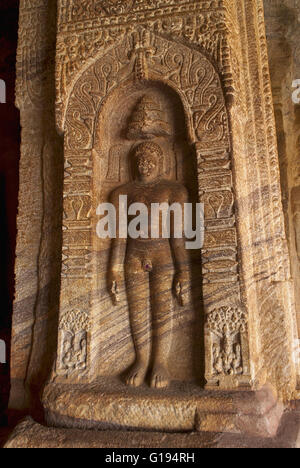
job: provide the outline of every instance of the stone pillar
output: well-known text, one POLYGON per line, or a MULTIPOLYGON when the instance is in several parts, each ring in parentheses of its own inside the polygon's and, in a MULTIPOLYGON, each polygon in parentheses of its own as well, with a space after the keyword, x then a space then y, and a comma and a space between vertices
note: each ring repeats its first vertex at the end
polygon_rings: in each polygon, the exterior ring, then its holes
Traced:
POLYGON ((264 0, 271 80, 275 111, 281 179, 282 196, 286 230, 291 261, 291 272, 296 306, 294 334, 294 357, 298 370, 298 380, 300 373, 300 362, 299 358, 300 350, 299 344, 300 330, 300 298, 299 294, 300 286, 300 270, 297 246, 298 228, 298 217, 297 213, 299 177, 299 134, 300 130, 299 121, 299 106, 293 102, 292 95, 295 90, 292 86, 293 82, 300 78, 300 66, 299 43, 300 38, 299 17, 300 1, 287 0, 280 2, 273 2, 264 0))

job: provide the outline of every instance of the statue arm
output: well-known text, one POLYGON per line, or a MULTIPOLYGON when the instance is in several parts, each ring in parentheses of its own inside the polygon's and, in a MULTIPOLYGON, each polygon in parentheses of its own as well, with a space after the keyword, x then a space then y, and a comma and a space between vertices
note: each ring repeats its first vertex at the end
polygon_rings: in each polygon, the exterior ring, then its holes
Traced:
POLYGON ((185 246, 185 239, 172 239, 171 242, 173 253, 175 259, 175 263, 176 271, 174 281, 174 289, 176 297, 178 301, 181 306, 185 306, 188 302, 188 290, 190 275, 189 277, 188 256, 185 246))
POLYGON ((124 259, 125 261, 126 247, 127 239, 120 238, 119 225, 119 214, 120 210, 119 199, 120 191, 114 191, 111 197, 110 201, 115 208, 116 212, 116 238, 112 239, 111 246, 109 265, 108 278, 108 290, 112 297, 114 304, 119 302, 120 285, 121 281, 122 283, 124 259))
MULTIPOLYGON (((187 291, 189 283, 189 257, 185 246, 184 225, 184 204, 188 202, 188 192, 184 186, 179 186, 179 188, 177 187, 175 192, 175 196, 172 197, 172 203, 177 203, 181 204, 183 217, 182 218, 182 226, 183 230, 181 238, 175 238, 172 231, 170 241, 174 259, 175 263, 176 272, 174 280, 174 286, 175 294, 181 306, 186 305, 188 299, 187 296, 187 291)), ((173 231, 174 224, 172 221, 171 225, 173 231)))

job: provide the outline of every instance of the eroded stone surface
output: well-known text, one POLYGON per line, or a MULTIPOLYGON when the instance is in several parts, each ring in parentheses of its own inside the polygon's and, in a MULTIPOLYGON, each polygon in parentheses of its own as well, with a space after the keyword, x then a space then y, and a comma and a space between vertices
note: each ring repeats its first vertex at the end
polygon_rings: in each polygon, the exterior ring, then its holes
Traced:
MULTIPOLYGON (((298 368, 300 364, 300 299, 299 234, 300 230, 299 221, 299 192, 300 174, 299 170, 300 152, 300 105, 293 101, 292 96, 297 89, 291 85, 300 78, 300 51, 299 47, 300 35, 299 15, 300 9, 300 0, 269 1, 265 0, 265 16, 271 79, 276 121, 282 192, 283 205, 285 217, 285 225, 289 243, 292 276, 294 284, 296 307, 296 317, 297 325, 294 332, 294 353, 298 368)), ((300 376, 300 368, 297 375, 300 376)))
POLYGON ((19 33, 17 64, 16 104, 20 111, 22 129, 19 200, 17 226, 18 233, 17 240, 15 274, 16 279, 12 329, 11 374, 12 385, 9 405, 14 408, 27 408, 34 405, 32 400, 46 380, 49 374, 56 345, 57 317, 61 262, 62 173, 63 167, 63 157, 61 141, 56 131, 54 115, 55 94, 53 85, 55 61, 55 3, 41 0, 20 1, 19 33))
POLYGON ((36 423, 30 418, 18 425, 10 436, 4 448, 112 448, 175 448, 283 448, 300 448, 299 431, 299 412, 294 411, 286 413, 282 419, 280 428, 276 437, 267 439, 262 437, 256 438, 243 435, 214 433, 195 433, 181 434, 138 432, 106 431, 86 431, 71 429, 61 429, 47 428, 36 423))
POLYGON ((47 422, 50 426, 76 428, 109 430, 107 429, 150 430, 180 432, 185 431, 189 432, 196 431, 213 432, 222 430, 227 433, 243 433, 258 436, 272 436, 276 434, 283 411, 283 404, 278 404, 274 394, 270 389, 265 388, 258 392, 221 392, 215 391, 210 392, 201 390, 194 384, 172 383, 168 389, 150 389, 145 385, 137 389, 131 388, 124 389, 121 382, 116 379, 103 379, 96 384, 90 385, 78 385, 71 389, 66 385, 50 385, 46 388, 43 398, 47 422))

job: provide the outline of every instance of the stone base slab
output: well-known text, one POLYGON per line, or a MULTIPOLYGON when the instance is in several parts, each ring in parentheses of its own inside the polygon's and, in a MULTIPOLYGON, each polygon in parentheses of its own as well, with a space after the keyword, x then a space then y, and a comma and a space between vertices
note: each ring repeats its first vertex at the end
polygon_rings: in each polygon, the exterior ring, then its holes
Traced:
POLYGON ((173 382, 170 388, 163 390, 153 390, 146 387, 128 388, 116 379, 110 379, 91 385, 67 385, 51 383, 45 388, 43 399, 47 424, 50 426, 77 429, 144 431, 173 432, 219 432, 239 434, 245 434, 261 437, 272 437, 276 434, 284 409, 283 405, 278 402, 272 390, 266 387, 259 391, 238 391, 232 392, 203 390, 193 384, 173 382))
POLYGON ((107 449, 134 448, 165 449, 222 448, 300 448, 300 412, 293 411, 285 413, 282 419, 278 433, 274 438, 253 437, 237 434, 204 432, 178 433, 137 432, 117 431, 87 431, 75 429, 61 429, 45 427, 28 418, 18 425, 11 434, 6 443, 4 448, 100 448, 107 449))

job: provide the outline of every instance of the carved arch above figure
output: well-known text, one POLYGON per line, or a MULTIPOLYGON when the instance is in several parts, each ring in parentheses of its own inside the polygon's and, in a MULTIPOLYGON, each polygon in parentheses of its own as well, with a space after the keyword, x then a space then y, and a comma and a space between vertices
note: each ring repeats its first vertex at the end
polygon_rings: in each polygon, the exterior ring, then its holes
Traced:
MULTIPOLYGON (((65 188, 65 213, 71 213, 70 208, 74 206, 73 198, 80 186, 81 195, 85 195, 86 206, 92 209, 93 189, 93 157, 101 147, 96 129, 100 128, 105 115, 104 108, 117 92, 136 88, 141 89, 153 84, 168 87, 179 97, 184 110, 188 137, 197 159, 199 201, 206 203, 207 199, 211 200, 218 198, 222 205, 218 206, 216 217, 208 218, 206 224, 206 240, 202 251, 204 260, 202 267, 204 312, 207 316, 212 309, 226 306, 237 307, 241 301, 241 291, 238 258, 238 239, 235 218, 233 180, 231 164, 231 142, 229 126, 229 118, 220 77, 212 63, 199 51, 185 45, 160 37, 142 27, 133 33, 129 34, 103 55, 93 59, 89 66, 83 69, 75 84, 70 85, 65 107, 58 103, 57 112, 57 120, 64 135, 66 169, 65 188), (74 175, 69 177, 71 170, 74 175)), ((66 281, 70 279, 85 278, 86 298, 90 296, 92 280, 96 274, 91 265, 90 254, 93 250, 93 237, 92 226, 84 224, 86 219, 74 220, 74 212, 71 219, 65 219, 64 224, 67 229, 64 238, 64 253, 72 257, 63 261, 70 268, 64 272, 66 281)), ((219 377, 214 375, 212 357, 213 338, 206 324, 206 380, 210 386, 219 386, 219 377)), ((248 345, 246 337, 238 336, 238 342, 241 346, 241 359, 244 366, 237 379, 242 382, 248 382, 248 345)), ((67 296, 61 302, 68 311, 68 294, 62 290, 62 296, 67 296)), ((87 300, 81 305, 88 314, 87 300)), ((114 172, 108 176, 115 178, 114 172)))
POLYGON ((184 45, 157 36, 142 27, 137 32, 127 36, 104 55, 93 61, 81 74, 79 78, 69 92, 65 108, 58 102, 57 107, 57 120, 60 130, 65 133, 65 144, 68 149, 91 149, 93 145, 93 139, 95 120, 103 103, 113 90, 131 80, 139 82, 151 81, 164 83, 173 89, 180 96, 185 112, 190 142, 199 144, 202 149, 211 149, 230 148, 230 142, 228 116, 220 78, 212 63, 200 52, 184 45))

